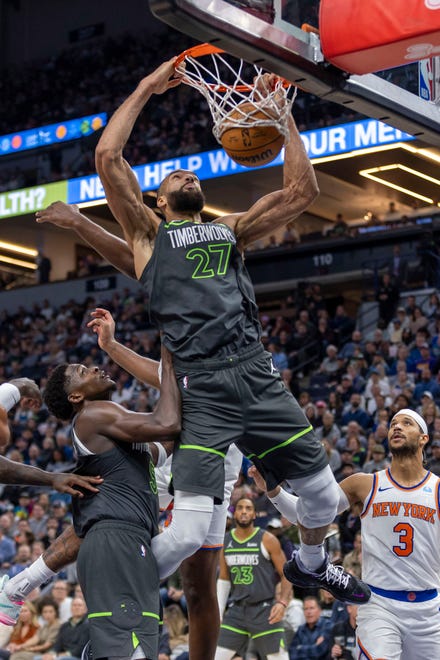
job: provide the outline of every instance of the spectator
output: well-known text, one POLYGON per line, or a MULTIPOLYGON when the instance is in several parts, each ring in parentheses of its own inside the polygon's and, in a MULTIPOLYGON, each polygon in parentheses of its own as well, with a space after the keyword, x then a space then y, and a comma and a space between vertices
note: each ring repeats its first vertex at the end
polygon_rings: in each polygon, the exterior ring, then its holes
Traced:
POLYGON ((341 549, 343 556, 350 552, 354 549, 354 541, 356 534, 361 530, 361 523, 358 511, 353 507, 348 508, 339 516, 338 525, 340 535, 341 549))
POLYGON ((410 314, 409 329, 414 336, 419 330, 426 328, 430 320, 424 316, 422 309, 417 305, 416 305, 411 315, 410 314))
POLYGON ((3 530, 0 529, 0 567, 8 567, 10 563, 13 559, 16 553, 16 547, 15 542, 4 534, 3 530))
POLYGON ((52 650, 43 654, 40 660, 80 660, 82 656, 82 652, 89 640, 89 630, 86 604, 82 597, 77 597, 72 600, 71 612, 71 616, 68 621, 62 624, 56 637, 52 650))
POLYGON ((7 572, 10 578, 14 577, 16 575, 27 567, 32 563, 31 550, 31 546, 25 543, 23 543, 18 546, 16 555, 15 556, 11 567, 7 572))
POLYGON ((359 531, 354 535, 353 546, 353 550, 352 550, 346 554, 343 560, 343 566, 347 571, 356 576, 361 577, 362 565, 362 549, 361 532, 359 531))
POLYGON ((5 648, 0 649, 0 660, 8 660, 11 654, 22 649, 24 643, 36 643, 39 626, 36 607, 34 603, 27 601, 22 605, 18 620, 12 631, 9 641, 5 648))
POLYGON ((51 260, 40 250, 37 257, 36 261, 37 265, 37 280, 38 284, 44 284, 49 282, 51 269, 52 267, 51 260))
POLYGON ((342 463, 340 453, 335 449, 331 446, 328 440, 324 438, 322 441, 322 443, 327 455, 330 468, 335 474, 340 468, 342 463))
POLYGON ((390 465, 390 463, 386 457, 385 448, 380 444, 374 444, 372 451, 372 459, 365 462, 363 466, 363 472, 370 473, 377 472, 384 469, 390 465))
POLYGON ((329 344, 326 349, 326 357, 322 361, 319 367, 320 372, 328 377, 330 382, 334 377, 336 373, 339 369, 339 363, 337 357, 338 350, 336 346, 332 344, 329 344))
POLYGON ((395 317, 389 322, 387 329, 387 333, 391 343, 393 344, 397 344, 401 343, 402 339, 402 334, 403 330, 401 321, 399 317, 395 317))
POLYGON ((386 271, 383 275, 376 294, 376 299, 379 304, 379 314, 380 320, 383 324, 385 328, 389 323, 394 315, 395 309, 398 301, 399 293, 397 287, 392 282, 390 274, 386 271))
POLYGON ((349 405, 343 414, 341 421, 342 425, 347 425, 351 421, 355 421, 366 431, 372 426, 372 422, 371 418, 362 406, 362 399, 361 395, 357 393, 353 393, 351 396, 349 405))
POLYGON ((289 648, 290 660, 310 660, 310 658, 314 658, 318 660, 324 660, 327 656, 329 649, 329 644, 330 630, 328 620, 322 617, 322 613, 318 598, 310 595, 304 597, 303 604, 305 623, 299 626, 294 636, 291 644, 289 648))
POLYGON ((170 605, 164 609, 164 627, 159 646, 159 651, 158 660, 189 660, 188 643, 188 622, 181 609, 178 605, 170 605))
POLYGON ((69 595, 69 588, 68 583, 64 580, 56 580, 53 584, 51 591, 51 596, 57 607, 58 616, 60 623, 64 623, 68 621, 72 613, 72 599, 69 595))
POLYGON ((187 605, 185 596, 183 591, 181 579, 180 571, 177 571, 166 580, 166 585, 160 587, 160 594, 163 608, 175 603, 179 605, 186 617, 187 613, 187 605))
POLYGON ((408 262, 406 258, 402 258, 400 245, 393 245, 393 256, 389 267, 389 271, 392 279, 393 284, 400 290, 405 289, 407 284, 408 268, 408 262))
POLYGON ((346 608, 348 613, 348 620, 336 623, 331 630, 330 647, 331 658, 346 660, 352 660, 357 655, 356 630, 356 621, 358 606, 351 604, 346 604, 346 608))
POLYGON ((363 347, 362 332, 356 329, 352 331, 351 340, 344 343, 339 353, 339 355, 345 359, 345 360, 350 359, 358 352, 363 353, 363 347))
POLYGON ((52 650, 60 626, 60 622, 58 618, 58 609, 56 603, 50 599, 41 600, 41 614, 44 624, 39 628, 35 637, 20 645, 20 649, 11 653, 10 660, 33 660, 36 654, 40 655, 47 651, 52 650))
POLYGON ((46 527, 48 516, 43 508, 40 503, 36 502, 32 508, 32 512, 29 518, 29 524, 30 528, 36 539, 40 539, 44 537, 47 532, 46 527))
POLYGON ((354 328, 354 323, 353 319, 349 317, 343 305, 337 305, 334 317, 331 323, 331 325, 336 335, 338 345, 342 346, 343 344, 350 335, 354 328))
POLYGON ((288 359, 286 354, 280 345, 278 341, 270 341, 267 349, 271 354, 274 367, 280 372, 288 368, 288 359))
POLYGON ((440 440, 434 440, 431 444, 430 448, 432 453, 431 457, 428 460, 426 466, 429 470, 435 474, 440 477, 440 440))
POLYGON ((336 216, 336 219, 334 224, 327 233, 327 236, 331 237, 340 238, 349 236, 347 223, 343 220, 343 214, 339 212, 336 216))
POLYGON ((341 437, 341 433, 339 427, 335 422, 335 418, 333 413, 329 410, 325 410, 322 416, 322 426, 318 427, 315 432, 318 439, 322 441, 326 440, 333 449, 337 444, 341 437))
POLYGON ((347 614, 345 604, 335 599, 335 597, 327 591, 323 589, 319 589, 319 601, 321 608, 321 616, 328 621, 330 628, 338 621, 345 621, 347 618, 347 614))
POLYGON ((440 386, 436 379, 432 377, 431 371, 429 367, 425 365, 422 369, 419 382, 415 386, 413 394, 413 398, 415 403, 421 403, 422 397, 426 392, 430 393, 434 399, 440 397, 440 386))

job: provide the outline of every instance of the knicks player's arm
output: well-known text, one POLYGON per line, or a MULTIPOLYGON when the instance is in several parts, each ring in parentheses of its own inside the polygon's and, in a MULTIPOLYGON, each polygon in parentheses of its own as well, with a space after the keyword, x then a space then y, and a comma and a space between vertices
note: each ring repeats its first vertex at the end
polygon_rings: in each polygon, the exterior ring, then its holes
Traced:
POLYGON ((219 560, 219 573, 217 581, 217 597, 219 608, 220 620, 222 620, 231 588, 230 573, 225 559, 224 550, 222 549, 219 560))
MULTIPOLYGON (((356 474, 349 476, 339 483, 340 488, 344 493, 350 506, 358 505, 362 507, 372 488, 374 478, 372 474, 360 473, 356 473, 356 474)), ((337 512, 341 512, 339 508, 337 512)))
POLYGON ((142 357, 138 354, 120 343, 115 338, 115 325, 114 320, 109 311, 102 308, 96 308, 90 315, 94 318, 87 325, 97 334, 99 347, 108 354, 110 358, 139 381, 156 388, 160 390, 159 367, 159 362, 146 357, 142 357))
POLYGON ((174 58, 162 64, 148 76, 141 80, 134 92, 126 99, 113 115, 105 129, 98 143, 95 154, 96 169, 103 185, 109 206, 114 216, 123 229, 124 236, 134 256, 136 275, 140 277, 151 255, 160 219, 149 207, 144 204, 140 185, 130 166, 123 156, 123 151, 138 117, 147 102, 153 94, 160 94, 180 84, 180 76, 175 77, 174 58))
POLYGON ((73 230, 79 237, 87 243, 109 263, 121 272, 131 278, 136 279, 134 267, 133 254, 125 241, 107 231, 81 213, 76 205, 69 205, 58 201, 53 203, 46 209, 36 212, 36 221, 40 224, 48 222, 60 228, 73 230))
POLYGON ((284 577, 283 568, 286 561, 286 557, 281 547, 279 540, 272 534, 266 531, 263 536, 262 542, 271 559, 273 565, 280 578, 280 594, 279 598, 272 606, 268 621, 272 624, 281 621, 284 616, 286 607, 292 597, 292 584, 284 577))
POLYGON ((247 212, 229 215, 221 218, 217 221, 228 225, 235 232, 239 249, 244 249, 254 241, 268 236, 292 221, 299 215, 307 209, 317 196, 319 191, 313 167, 308 157, 304 146, 292 116, 289 116, 289 139, 285 147, 285 153, 283 171, 283 189, 268 194, 256 202, 247 212))

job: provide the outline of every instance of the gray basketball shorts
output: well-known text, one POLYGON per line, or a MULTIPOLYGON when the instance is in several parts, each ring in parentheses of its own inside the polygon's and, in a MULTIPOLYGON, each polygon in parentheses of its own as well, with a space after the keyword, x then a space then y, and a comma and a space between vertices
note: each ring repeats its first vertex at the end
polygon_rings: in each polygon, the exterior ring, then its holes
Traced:
POLYGON ((255 604, 244 605, 237 603, 229 607, 225 614, 221 625, 218 646, 226 649, 233 650, 240 655, 244 654, 251 639, 252 647, 263 659, 269 654, 274 654, 284 647, 284 629, 282 623, 269 624, 268 619, 274 601, 270 600, 255 604))
POLYGON ((261 470, 270 490, 286 479, 297 478, 315 474, 328 465, 327 457, 311 426, 293 395, 286 389, 278 371, 274 368, 271 357, 259 342, 236 354, 221 360, 211 359, 184 362, 174 359, 174 366, 182 398, 182 434, 173 455, 172 472, 174 489, 213 496, 216 502, 222 502, 224 490, 224 461, 228 447, 233 443, 261 470))
POLYGON ((104 521, 96 522, 87 533, 81 545, 77 561, 78 578, 87 604, 90 629, 91 650, 93 659, 112 657, 130 657, 140 644, 146 658, 157 658, 161 611, 160 604, 158 568, 150 547, 150 537, 148 531, 139 526, 122 521, 104 521))

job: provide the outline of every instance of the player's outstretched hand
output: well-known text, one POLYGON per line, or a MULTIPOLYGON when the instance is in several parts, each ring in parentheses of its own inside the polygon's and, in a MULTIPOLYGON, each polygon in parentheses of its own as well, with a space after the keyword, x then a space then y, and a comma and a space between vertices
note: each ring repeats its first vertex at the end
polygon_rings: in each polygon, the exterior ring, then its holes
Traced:
POLYGON ((100 492, 96 486, 102 483, 103 479, 99 477, 82 476, 74 474, 64 473, 54 473, 52 479, 52 484, 53 488, 62 493, 66 493, 72 496, 84 497, 84 493, 80 489, 84 489, 94 493, 100 492))
POLYGON ((20 399, 20 405, 24 408, 33 410, 37 410, 41 407, 42 401, 42 397, 39 389, 35 381, 25 377, 11 380, 10 384, 14 385, 19 389, 21 398, 20 399))
POLYGON ((94 318, 87 324, 98 337, 98 344, 102 350, 106 351, 115 340, 115 322, 110 312, 102 308, 96 308, 90 315, 94 318))
POLYGON ((267 486, 265 481, 263 477, 257 468, 253 465, 248 469, 248 476, 254 479, 255 483, 259 489, 265 492, 267 491, 267 486))
POLYGON ((147 76, 144 80, 153 86, 153 93, 158 94, 162 94, 168 90, 179 85, 182 79, 182 73, 177 72, 175 68, 176 57, 174 57, 169 60, 161 64, 157 69, 147 76))
POLYGON ((40 224, 43 223, 48 222, 64 229, 72 229, 79 220, 80 220, 81 216, 78 206, 74 205, 69 205, 60 201, 56 201, 48 206, 47 208, 36 212, 36 222, 40 224))

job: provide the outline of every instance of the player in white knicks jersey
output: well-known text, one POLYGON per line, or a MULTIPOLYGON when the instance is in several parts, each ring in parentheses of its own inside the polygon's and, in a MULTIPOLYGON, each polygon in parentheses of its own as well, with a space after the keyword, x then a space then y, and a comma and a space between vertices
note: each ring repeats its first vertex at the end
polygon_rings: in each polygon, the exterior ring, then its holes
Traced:
MULTIPOLYGON (((409 409, 401 409, 391 420, 388 433, 388 441, 392 460, 390 468, 374 474, 356 473, 341 482, 339 513, 352 504, 362 506, 362 579, 370 586, 372 593, 369 602, 359 606, 357 620, 358 660, 440 660, 440 479, 423 467, 423 450, 429 439, 426 422, 419 414, 409 409)), ((278 487, 267 493, 271 500, 284 516, 295 524, 297 498, 278 487)), ((264 489, 264 482, 258 472, 252 467, 251 472, 260 487, 264 489)))

